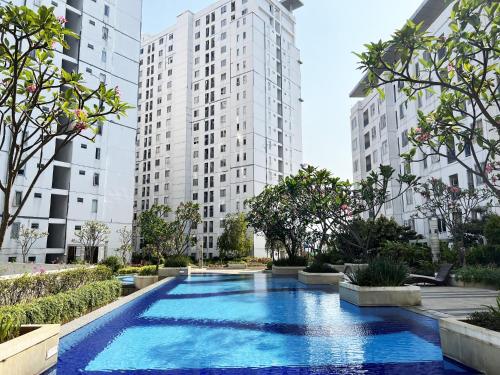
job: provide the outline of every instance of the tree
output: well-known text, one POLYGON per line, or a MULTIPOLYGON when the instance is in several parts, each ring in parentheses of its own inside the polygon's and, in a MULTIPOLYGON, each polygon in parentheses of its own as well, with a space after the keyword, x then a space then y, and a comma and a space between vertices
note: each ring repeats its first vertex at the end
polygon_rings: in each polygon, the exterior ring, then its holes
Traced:
POLYGON ((218 237, 217 245, 219 252, 221 258, 226 259, 242 258, 243 257, 248 256, 253 245, 253 241, 252 236, 248 234, 248 227, 245 215, 242 213, 232 215, 228 215, 225 217, 223 226, 224 230, 222 234, 218 237))
POLYGON ((175 218, 172 222, 168 223, 170 237, 169 235, 167 250, 168 255, 179 255, 186 254, 188 249, 197 243, 197 237, 191 232, 202 222, 198 204, 191 202, 181 202, 175 212, 175 218))
POLYGON ((66 22, 64 17, 56 17, 52 8, 41 6, 35 11, 23 6, 6 5, 0 8, 0 149, 6 150, 6 172, 0 180, 0 190, 3 195, 0 224, 0 249, 3 243, 7 228, 16 220, 40 177, 64 148, 77 138, 93 140, 106 119, 112 115, 121 116, 130 107, 121 101, 118 88, 108 89, 102 83, 96 88, 90 89, 83 85, 83 75, 77 72, 68 72, 55 65, 56 58, 55 51, 62 48, 69 49, 68 39, 77 38, 76 34, 64 26, 66 22), (24 174, 25 189, 19 201, 12 205, 14 183, 20 174, 24 174))
POLYGON ((26 263, 26 258, 32 247, 39 239, 49 236, 47 232, 42 232, 36 229, 21 226, 19 233, 18 242, 22 253, 23 263, 26 263))
POLYGON ((109 227, 105 224, 101 222, 97 221, 87 221, 82 225, 81 230, 75 231, 75 235, 76 239, 72 240, 84 246, 85 252, 85 259, 90 262, 94 262, 95 256, 95 251, 97 250, 107 242, 110 231, 109 227))
POLYGON ((166 247, 171 235, 171 229, 167 220, 168 215, 171 210, 167 205, 153 205, 150 209, 143 211, 140 215, 138 220, 140 229, 140 233, 142 237, 144 245, 143 249, 146 249, 148 254, 154 255, 156 258, 156 268, 158 271, 161 256, 165 251, 166 247))
POLYGON ((472 174, 482 178, 491 191, 500 199, 500 145, 499 136, 500 132, 499 95, 500 84, 498 66, 500 51, 498 42, 499 32, 500 2, 491 0, 455 0, 450 17, 449 34, 445 36, 434 36, 423 30, 423 23, 417 24, 410 21, 400 30, 396 31, 390 40, 368 44, 365 52, 357 55, 360 60, 360 69, 366 72, 368 89, 377 89, 383 98, 382 88, 386 83, 397 84, 410 100, 420 100, 425 91, 428 95, 439 94, 439 106, 428 114, 418 110, 418 126, 410 132, 409 138, 414 147, 402 157, 414 162, 436 155, 453 159, 472 174), (470 155, 473 161, 472 166, 460 157, 470 155))
POLYGON ((423 203, 415 207, 416 211, 415 217, 428 219, 434 217, 440 218, 451 235, 453 241, 462 252, 462 261, 464 258, 464 247, 465 225, 471 221, 475 212, 484 211, 491 204, 492 192, 488 189, 476 189, 474 188, 464 189, 454 186, 447 186, 441 179, 432 178, 421 185, 417 191, 424 199, 423 203))
POLYGON ((121 257, 123 264, 127 264, 129 260, 133 250, 132 243, 132 231, 128 226, 124 226, 117 230, 119 237, 120 242, 120 246, 117 250, 121 257))

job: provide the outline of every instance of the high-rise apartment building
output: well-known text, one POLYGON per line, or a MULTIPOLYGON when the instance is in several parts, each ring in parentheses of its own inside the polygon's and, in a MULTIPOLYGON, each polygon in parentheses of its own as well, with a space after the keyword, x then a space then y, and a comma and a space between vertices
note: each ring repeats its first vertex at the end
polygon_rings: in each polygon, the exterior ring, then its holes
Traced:
MULTIPOLYGON (((368 95, 365 94, 366 78, 365 76, 350 93, 351 98, 363 98, 352 107, 350 123, 351 129, 353 171, 354 182, 357 182, 365 178, 372 170, 377 169, 380 164, 392 166, 397 173, 410 173, 420 177, 422 182, 434 177, 449 185, 464 188, 472 187, 481 188, 484 184, 481 178, 468 171, 457 162, 458 147, 449 150, 447 158, 433 156, 419 162, 407 163, 399 156, 410 149, 408 134, 411 128, 415 128, 418 124, 417 111, 428 113, 439 105, 439 95, 429 91, 415 101, 409 101, 402 91, 402 84, 386 84, 383 88, 385 95, 384 99, 375 91, 368 95)), ((427 238, 430 232, 430 221, 426 219, 418 219, 414 217, 416 213, 415 207, 420 204, 423 198, 412 190, 409 190, 399 198, 385 204, 382 212, 385 216, 392 217, 400 224, 409 226, 427 238)), ((417 23, 423 22, 423 29, 436 36, 446 35, 450 33, 448 24, 452 5, 439 1, 425 0, 410 19, 417 23)), ((437 228, 440 238, 448 238, 448 233, 443 221, 437 218, 437 228)), ((491 124, 480 119, 476 126, 483 127, 484 134, 493 134, 491 124)), ((466 151, 459 156, 465 163, 474 166, 471 154, 466 151)), ((394 181, 389 189, 393 197, 398 196, 399 185, 394 181)), ((416 61, 411 68, 413 75, 419 68, 420 62, 416 61)), ((479 153, 479 158, 485 158, 485 154, 479 153)), ((492 209, 498 212, 498 206, 492 209)))
MULTIPOLYGON (((135 215, 155 204, 165 204, 174 209, 183 201, 199 202, 203 222, 197 229, 198 244, 187 254, 199 257, 202 249, 205 257, 217 256, 217 239, 221 231, 221 222, 227 214, 245 211, 245 200, 261 192, 267 184, 274 184, 299 169, 302 158, 301 119, 300 54, 296 46, 294 10, 303 4, 298 0, 222 0, 197 13, 187 11, 179 15, 175 24, 157 35, 143 38, 140 59, 136 168, 135 215)), ((263 237, 255 237, 254 255, 265 255, 263 237)))
MULTIPOLYGON (((43 174, 31 194, 17 221, 8 230, 0 255, 0 261, 22 261, 17 239, 21 225, 49 232, 48 236, 37 241, 29 255, 29 260, 39 262, 71 261, 83 257, 83 250, 74 240, 74 234, 86 220, 98 220, 108 225, 111 231, 108 243, 98 250, 99 258, 112 253, 119 245, 119 237, 116 230, 124 226, 131 227, 133 214, 133 199, 134 157, 137 109, 131 109, 119 120, 114 118, 104 124, 93 142, 78 137, 57 155, 56 160, 43 174)), ((42 5, 53 7, 55 15, 66 17, 66 26, 79 35, 79 39, 67 39, 71 49, 63 50, 60 45, 55 60, 65 71, 77 71, 83 74, 87 87, 97 87, 100 81, 111 87, 119 86, 122 100, 133 105, 137 102, 138 70, 140 44, 142 0, 115 1, 111 0, 15 0, 14 4, 27 6, 34 9, 42 5)), ((16 180, 14 199, 11 204, 15 206, 24 193, 27 183, 24 176, 32 176, 38 160, 34 160, 16 180)), ((1 149, 0 176, 5 176, 6 160, 6 149, 1 149)), ((6 1, 0 0, 0 4, 5 5, 6 1)))

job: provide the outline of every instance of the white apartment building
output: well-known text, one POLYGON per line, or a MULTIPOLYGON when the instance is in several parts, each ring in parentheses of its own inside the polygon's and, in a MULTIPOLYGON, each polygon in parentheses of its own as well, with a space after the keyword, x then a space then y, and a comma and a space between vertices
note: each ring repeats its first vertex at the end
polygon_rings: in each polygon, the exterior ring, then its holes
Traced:
MULTIPOLYGON (((365 94, 366 76, 355 87, 350 94, 350 98, 363 98, 352 107, 350 120, 351 130, 353 173, 354 183, 364 179, 372 170, 377 169, 380 164, 392 166, 397 173, 407 172, 421 177, 421 181, 425 182, 432 177, 440 179, 447 184, 464 188, 483 185, 482 179, 467 171, 457 163, 453 152, 447 158, 432 156, 423 161, 407 164, 399 155, 407 152, 411 146, 408 141, 408 132, 418 124, 417 111, 429 112, 436 108, 439 103, 439 95, 427 92, 416 101, 409 101, 397 84, 387 84, 383 87, 385 98, 381 98, 375 89, 369 96, 365 94)), ((414 219, 416 205, 420 204, 422 197, 410 189, 399 198, 385 204, 382 212, 385 216, 392 217, 400 224, 410 226, 425 237, 429 235, 429 219, 414 219)), ((448 6, 442 1, 425 0, 410 19, 416 23, 423 22, 423 28, 435 35, 446 35, 450 32, 448 26, 452 4, 448 6)), ((439 238, 447 238, 448 234, 442 221, 438 219, 439 238)), ((471 155, 466 152, 460 156, 467 163, 474 165, 471 155)), ((392 196, 398 195, 399 185, 394 181, 390 189, 392 196)), ((492 125, 483 120, 484 134, 491 134, 492 125)), ((411 69, 418 69, 418 61, 411 69)), ((498 212, 498 207, 492 208, 498 212)))
MULTIPOLYGON (((198 245, 190 250, 188 255, 200 257, 202 250, 205 257, 218 256, 217 239, 221 231, 221 222, 227 214, 246 210, 244 200, 261 192, 266 185, 276 183, 285 176, 297 172, 302 161, 300 59, 300 53, 295 44, 295 19, 292 12, 303 4, 298 0, 222 0, 196 13, 187 11, 179 15, 175 24, 157 35, 143 38, 140 58, 138 119, 134 211, 136 215, 155 204, 166 204, 174 210, 183 201, 199 202, 203 222, 197 229, 198 245)), ((255 236, 253 255, 265 255, 264 238, 255 236)))
MULTIPOLYGON (((0 262, 22 260, 17 240, 21 225, 49 232, 48 237, 38 240, 29 255, 29 260, 37 263, 66 262, 83 257, 83 248, 74 242, 74 234, 86 220, 98 220, 108 225, 111 231, 108 243, 99 250, 99 259, 111 254, 119 245, 118 229, 124 226, 131 227, 133 214, 133 192, 135 139, 137 110, 132 108, 120 121, 113 118, 103 126, 94 143, 82 138, 77 138, 58 155, 55 162, 42 175, 16 222, 8 229, 0 255, 0 262)), ((80 35, 80 39, 69 39, 70 49, 64 51, 60 45, 56 58, 61 67, 68 71, 77 71, 83 74, 87 86, 96 88, 101 80, 109 87, 119 86, 122 100, 133 105, 137 102, 137 94, 141 23, 142 0, 17 0, 13 3, 36 9, 40 5, 53 6, 56 16, 64 16, 67 20, 66 26, 80 35)), ((16 205, 27 185, 25 177, 33 174, 37 161, 33 161, 17 179, 12 205, 16 205)), ((6 165, 6 150, 0 150, 0 176, 4 176, 6 165)), ((0 0, 2 6, 8 2, 0 0)))

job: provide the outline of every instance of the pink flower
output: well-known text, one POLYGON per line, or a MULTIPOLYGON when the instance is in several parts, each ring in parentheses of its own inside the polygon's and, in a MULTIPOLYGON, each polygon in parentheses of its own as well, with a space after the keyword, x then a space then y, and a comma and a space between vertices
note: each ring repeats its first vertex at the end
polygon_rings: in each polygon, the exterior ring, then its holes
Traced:
POLYGON ((31 84, 26 87, 28 88, 26 88, 29 93, 35 93, 37 89, 37 85, 35 84, 31 84))
POLYGON ((67 19, 63 16, 58 16, 57 19, 60 24, 63 25, 67 23, 67 19))
POLYGON ((40 268, 39 272, 40 270, 40 274, 44 274, 46 272, 44 268, 40 268))
POLYGON ((87 123, 80 121, 75 124, 74 129, 77 131, 81 131, 87 129, 88 125, 87 123))
POLYGON ((80 119, 85 119, 87 117, 87 113, 85 109, 82 109, 78 108, 74 110, 74 112, 75 116, 80 119))
POLYGON ((485 166, 485 173, 489 174, 493 172, 493 167, 492 163, 487 163, 485 166))
POLYGON ((51 48, 55 48, 57 43, 56 41, 52 41, 51 44, 51 48))
POLYGON ((455 70, 455 69, 452 63, 450 62, 447 67, 448 72, 456 71, 455 70))
POLYGON ((458 193, 460 192, 460 188, 455 186, 452 186, 449 188, 450 192, 454 193, 458 193))
POLYGON ((120 97, 121 96, 121 92, 118 86, 116 86, 115 89, 115 93, 117 97, 120 97))

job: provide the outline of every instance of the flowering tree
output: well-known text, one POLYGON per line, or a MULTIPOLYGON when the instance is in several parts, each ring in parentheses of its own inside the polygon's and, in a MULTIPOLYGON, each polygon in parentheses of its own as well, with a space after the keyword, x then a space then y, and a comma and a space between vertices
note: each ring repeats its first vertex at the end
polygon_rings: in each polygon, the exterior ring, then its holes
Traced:
POLYGON ((0 178, 0 190, 3 195, 0 224, 0 248, 3 242, 7 228, 16 220, 41 175, 52 163, 60 151, 74 139, 78 137, 93 140, 104 121, 111 115, 122 116, 129 107, 120 100, 120 93, 116 88, 108 89, 101 83, 98 87, 90 89, 83 85, 83 77, 81 73, 64 71, 55 64, 55 51, 61 48, 70 49, 65 40, 78 36, 65 27, 65 17, 55 17, 52 9, 41 5, 36 11, 24 6, 7 5, 0 8, 0 149, 6 150, 6 173, 0 178), (21 198, 13 208, 12 199, 14 185, 19 175, 23 175, 25 187, 21 198))
POLYGON ((79 231, 75 231, 75 237, 77 238, 72 241, 82 245, 85 249, 85 259, 91 262, 95 259, 95 251, 99 249, 99 247, 104 245, 108 239, 110 231, 109 227, 105 224, 101 222, 97 221, 86 221, 83 225, 79 231))
POLYGON ((422 204, 416 206, 417 213, 415 217, 428 219, 434 217, 438 217, 443 221, 453 240, 463 254, 464 230, 464 225, 472 220, 474 213, 484 211, 491 205, 492 193, 489 189, 477 189, 473 188, 467 189, 447 185, 439 179, 432 178, 420 185, 417 191, 424 200, 422 204))
POLYGON ((117 230, 118 235, 120 240, 120 246, 117 250, 120 255, 122 259, 123 264, 127 264, 129 260, 133 250, 132 243, 132 231, 128 226, 124 226, 117 230))
POLYGON ((449 34, 445 36, 434 36, 422 30, 422 23, 416 24, 410 21, 400 30, 396 31, 390 40, 368 44, 366 52, 359 54, 360 69, 367 72, 368 87, 378 89, 383 97, 382 87, 388 83, 398 84, 410 100, 420 101, 424 92, 428 95, 439 94, 439 106, 428 114, 418 110, 418 127, 410 132, 409 137, 413 147, 409 152, 403 155, 407 160, 418 161, 433 155, 451 157, 467 170, 483 179, 496 196, 500 198, 500 143, 499 84, 498 60, 500 55, 498 22, 500 15, 500 2, 487 0, 455 0, 450 17, 449 34), (473 163, 469 163, 463 158, 469 156, 473 163))
POLYGON ((39 239, 49 236, 47 232, 42 232, 36 229, 21 226, 19 233, 18 242, 22 253, 23 263, 26 263, 26 258, 32 247, 39 239))

